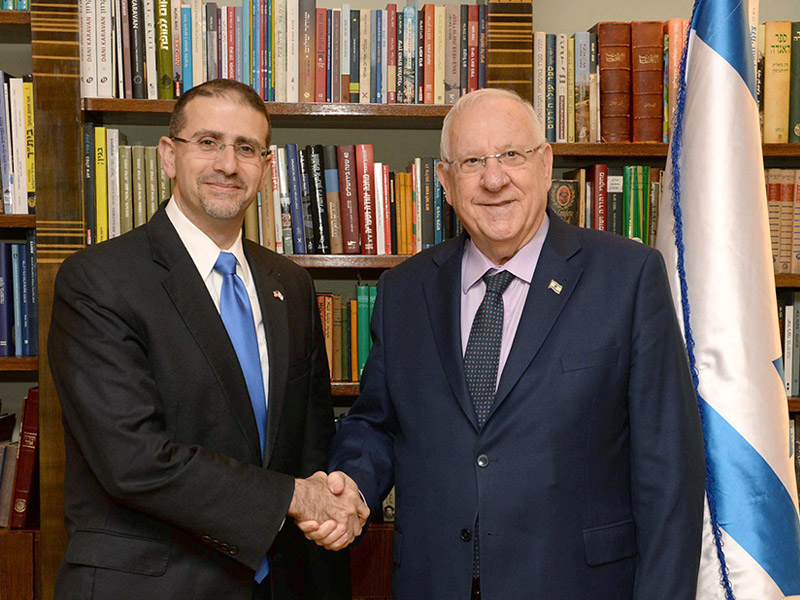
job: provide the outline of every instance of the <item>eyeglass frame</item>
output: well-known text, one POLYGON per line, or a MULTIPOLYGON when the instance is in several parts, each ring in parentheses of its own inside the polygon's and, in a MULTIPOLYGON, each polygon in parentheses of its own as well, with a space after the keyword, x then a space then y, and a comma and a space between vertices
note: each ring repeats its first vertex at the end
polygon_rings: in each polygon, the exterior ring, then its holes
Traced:
MULTIPOLYGON (((226 147, 232 147, 234 151, 234 155, 238 161, 242 160, 237 153, 237 148, 246 145, 254 145, 247 143, 223 143, 211 138, 204 137, 203 140, 207 140, 214 143, 217 149, 214 158, 219 157, 226 147)), ((210 158, 213 153, 202 150, 199 145, 202 140, 191 140, 176 136, 168 136, 173 141, 194 145, 201 153, 207 154, 210 158)), ((255 157, 258 163, 263 163, 271 153, 270 149, 259 145, 260 153, 255 157)))
MULTIPOLYGON (((477 157, 467 157, 470 158, 474 158, 480 161, 481 165, 481 169, 472 173, 465 173, 468 175, 478 174, 486 170, 487 159, 493 158, 497 159, 500 166, 506 168, 503 164, 503 156, 509 152, 517 152, 527 154, 538 152, 549 142, 545 141, 534 148, 526 149, 521 151, 511 148, 499 153, 477 157)), ((461 165, 462 161, 467 159, 456 159, 449 161, 444 161, 445 163, 454 167, 457 173, 464 174, 461 165)), ((527 157, 525 162, 517 168, 523 168, 528 162, 527 157)))

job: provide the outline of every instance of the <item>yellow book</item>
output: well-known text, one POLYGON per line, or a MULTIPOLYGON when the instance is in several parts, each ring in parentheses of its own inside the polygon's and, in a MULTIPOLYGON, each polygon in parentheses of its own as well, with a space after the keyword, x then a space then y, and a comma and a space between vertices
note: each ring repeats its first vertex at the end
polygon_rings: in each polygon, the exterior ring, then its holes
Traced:
POLYGON ((791 21, 768 21, 765 25, 764 99, 764 143, 788 143, 789 105, 790 75, 791 40, 791 21))
POLYGON ((246 210, 244 220, 244 237, 256 243, 259 243, 259 208, 256 200, 254 200, 246 210))
POLYGON ((96 244, 108 240, 108 211, 107 178, 106 135, 106 127, 98 126, 95 129, 95 205, 96 225, 97 229, 96 236, 96 244))
POLYGON ((28 212, 31 214, 35 213, 36 203, 35 180, 35 148, 34 123, 33 83, 30 81, 23 81, 24 107, 26 151, 27 189, 28 212))

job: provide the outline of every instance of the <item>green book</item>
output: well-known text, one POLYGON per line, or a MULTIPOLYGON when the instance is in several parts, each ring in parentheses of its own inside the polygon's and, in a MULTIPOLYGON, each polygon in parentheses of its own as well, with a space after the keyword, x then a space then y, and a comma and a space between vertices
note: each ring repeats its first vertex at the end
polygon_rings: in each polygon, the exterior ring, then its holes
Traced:
POLYGON ((146 202, 147 220, 149 220, 157 210, 159 201, 159 178, 158 171, 160 170, 157 163, 157 150, 155 146, 144 146, 145 166, 146 194, 146 202))
POLYGON ((145 154, 145 148, 142 146, 132 146, 131 150, 132 162, 132 173, 131 184, 133 207, 133 226, 137 227, 146 223, 147 219, 146 195, 145 154))
MULTIPOLYGON (((375 285, 368 286, 369 300, 369 321, 371 324, 372 315, 377 294, 377 286, 375 285)), ((371 351, 372 345, 372 341, 371 336, 368 335, 368 341, 369 343, 368 347, 371 351)))
POLYGON ((119 148, 120 188, 120 233, 123 234, 129 231, 133 228, 133 207, 132 184, 132 146, 122 145, 119 148))
POLYGON ((369 325, 369 290, 367 285, 359 285, 357 288, 357 325, 358 345, 357 349, 358 361, 358 374, 360 378, 369 353, 370 342, 369 325))
POLYGON ((623 170, 624 186, 623 193, 624 203, 623 216, 624 234, 628 237, 646 243, 649 224, 649 167, 637 166, 625 166, 623 170))
POLYGON ((171 195, 171 181, 167 176, 163 170, 160 155, 156 146, 156 167, 158 174, 158 203, 160 204, 165 201, 170 199, 171 195))
POLYGON ((173 75, 172 52, 171 17, 170 0, 156 0, 156 59, 158 99, 173 99, 173 75))
POLYGON ((790 72, 789 115, 788 141, 791 143, 800 143, 800 21, 791 23, 791 47, 790 72))

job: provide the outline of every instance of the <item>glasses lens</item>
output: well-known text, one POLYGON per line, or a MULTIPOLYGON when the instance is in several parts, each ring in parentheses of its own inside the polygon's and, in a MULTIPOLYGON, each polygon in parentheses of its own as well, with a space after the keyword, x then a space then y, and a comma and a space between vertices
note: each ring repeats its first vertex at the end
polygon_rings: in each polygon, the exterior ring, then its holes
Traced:
POLYGON ((525 163, 527 158, 527 154, 522 151, 516 150, 509 150, 503 154, 502 158, 502 162, 506 167, 513 168, 517 168, 523 166, 525 163))

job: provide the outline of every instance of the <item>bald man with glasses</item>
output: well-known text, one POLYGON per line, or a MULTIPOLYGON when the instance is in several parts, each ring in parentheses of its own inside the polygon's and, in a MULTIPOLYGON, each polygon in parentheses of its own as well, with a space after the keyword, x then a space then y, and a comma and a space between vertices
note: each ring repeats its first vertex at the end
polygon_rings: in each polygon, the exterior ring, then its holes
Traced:
POLYGON ((307 273, 288 260, 241 237, 244 214, 262 186, 269 169, 270 124, 264 103, 248 85, 219 79, 193 88, 177 101, 168 133, 159 143, 163 169, 174 181, 174 194, 143 227, 75 254, 64 262, 57 276, 49 343, 50 363, 63 411, 66 453, 65 491, 68 544, 56 585, 56 597, 113 600, 205 599, 350 600, 348 554, 324 551, 305 539, 294 520, 332 521, 339 538, 328 546, 339 550, 359 534, 369 513, 352 481, 338 473, 330 485, 326 473, 328 446, 334 430, 327 363, 313 284, 307 273))
MULTIPOLYGON (((371 327, 374 343, 362 377, 361 394, 335 436, 330 468, 343 470, 356 482, 374 511, 392 486, 396 486, 393 593, 398 600, 487 598, 491 600, 694 600, 699 557, 704 487, 703 454, 699 418, 681 334, 673 308, 662 257, 655 250, 613 234, 571 227, 546 209, 554 154, 530 105, 512 92, 486 89, 461 97, 444 120, 438 177, 466 233, 411 258, 381 277, 371 327)), ((335 542, 334 522, 299 524, 320 545, 335 542)))

